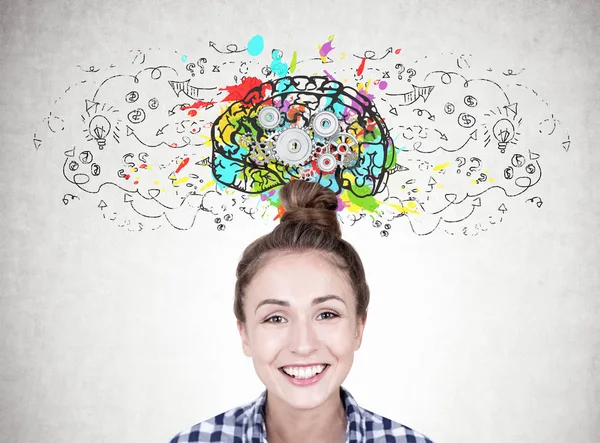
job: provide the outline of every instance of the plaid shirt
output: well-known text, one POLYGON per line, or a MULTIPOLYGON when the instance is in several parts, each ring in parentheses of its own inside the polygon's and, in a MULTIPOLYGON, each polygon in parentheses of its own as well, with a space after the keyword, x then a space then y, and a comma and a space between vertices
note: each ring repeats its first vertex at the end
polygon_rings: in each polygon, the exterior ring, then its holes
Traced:
MULTIPOLYGON (((213 443, 267 443, 265 423, 263 414, 267 391, 265 390, 256 400, 218 415, 210 419, 195 425, 190 429, 177 434, 169 443, 186 443, 190 442, 213 443)), ((346 443, 434 443, 430 439, 406 426, 392 421, 360 407, 348 391, 340 386, 340 394, 345 406, 347 418, 346 443)))

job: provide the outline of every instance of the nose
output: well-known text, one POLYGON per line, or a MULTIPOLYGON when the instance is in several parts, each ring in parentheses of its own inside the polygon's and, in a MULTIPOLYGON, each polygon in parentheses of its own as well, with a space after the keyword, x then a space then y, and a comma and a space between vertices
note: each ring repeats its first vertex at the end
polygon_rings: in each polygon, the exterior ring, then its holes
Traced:
POLYGON ((306 321, 296 321, 290 329, 289 346, 290 351, 297 354, 307 355, 317 350, 318 346, 318 336, 314 326, 309 319, 306 321))

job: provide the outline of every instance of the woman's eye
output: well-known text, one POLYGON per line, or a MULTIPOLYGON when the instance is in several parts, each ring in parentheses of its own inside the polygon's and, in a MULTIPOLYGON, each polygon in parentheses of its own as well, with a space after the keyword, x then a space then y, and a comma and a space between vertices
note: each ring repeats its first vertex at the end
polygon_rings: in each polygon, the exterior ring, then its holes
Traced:
POLYGON ((328 315, 330 316, 326 318, 324 319, 329 319, 337 317, 337 314, 336 314, 332 312, 325 312, 319 315, 323 316, 328 315))
POLYGON ((283 319, 283 317, 281 316, 275 315, 277 316, 273 316, 267 319, 266 322, 273 323, 281 323, 283 319))

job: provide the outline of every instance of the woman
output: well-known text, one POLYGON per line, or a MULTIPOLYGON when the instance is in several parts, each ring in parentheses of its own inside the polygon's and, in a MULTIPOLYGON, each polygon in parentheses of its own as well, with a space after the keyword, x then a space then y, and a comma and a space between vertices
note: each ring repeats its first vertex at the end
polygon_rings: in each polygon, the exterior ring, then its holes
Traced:
POLYGON ((174 437, 170 442, 303 443, 358 443, 399 442, 432 443, 430 439, 411 429, 360 407, 348 391, 341 386, 352 367, 354 352, 360 348, 367 315, 369 292, 362 263, 355 249, 341 237, 341 231, 336 212, 338 201, 334 192, 316 183, 298 180, 287 183, 278 194, 285 210, 280 223, 271 233, 259 238, 247 247, 237 267, 234 309, 245 355, 252 358, 255 369, 266 390, 254 401, 211 418, 174 437))

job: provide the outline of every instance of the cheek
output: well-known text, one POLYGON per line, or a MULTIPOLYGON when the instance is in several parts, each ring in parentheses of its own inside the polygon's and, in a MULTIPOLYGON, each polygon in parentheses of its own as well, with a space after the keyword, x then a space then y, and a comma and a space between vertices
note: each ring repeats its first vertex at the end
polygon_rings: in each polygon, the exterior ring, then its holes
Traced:
POLYGON ((253 355, 258 359, 264 361, 270 361, 277 356, 277 355, 285 345, 285 335, 276 331, 270 331, 260 327, 254 334, 252 338, 252 345, 253 355))
POLYGON ((323 338, 322 342, 326 344, 330 352, 338 358, 343 359, 352 358, 351 355, 354 351, 354 331, 349 328, 343 328, 333 328, 323 332, 323 338))

